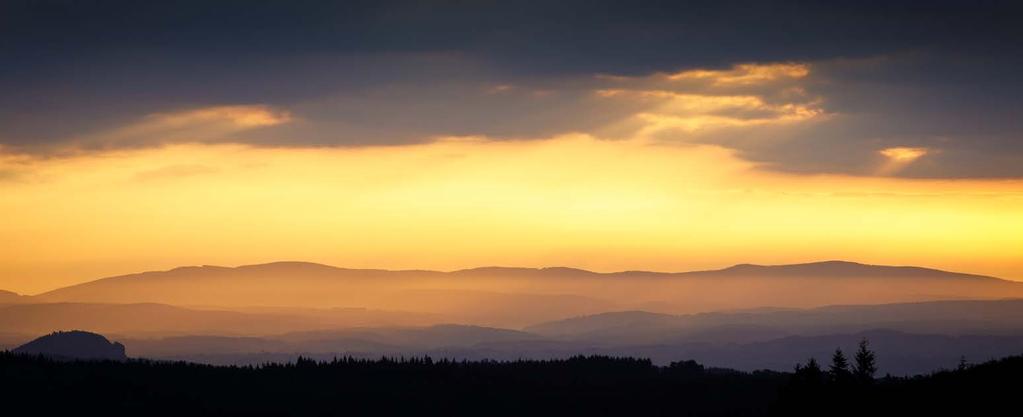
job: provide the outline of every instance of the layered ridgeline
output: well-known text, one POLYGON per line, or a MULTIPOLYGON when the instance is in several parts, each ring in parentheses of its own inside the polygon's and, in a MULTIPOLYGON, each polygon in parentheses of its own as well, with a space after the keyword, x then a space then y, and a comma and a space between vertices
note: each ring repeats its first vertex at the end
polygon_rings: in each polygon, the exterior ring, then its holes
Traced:
POLYGON ((812 356, 826 361, 837 347, 850 352, 866 337, 880 356, 880 370, 897 374, 911 374, 955 366, 963 356, 974 362, 1023 353, 1023 301, 956 301, 885 305, 830 307, 802 310, 676 315, 636 312, 611 313, 541 324, 521 331, 473 326, 450 325, 343 329, 301 332, 255 337, 193 336, 125 340, 131 353, 138 356, 188 360, 218 364, 256 364, 268 361, 288 361, 301 354, 327 360, 340 354, 364 357, 424 355, 464 359, 567 358, 580 353, 649 358, 660 365, 691 358, 714 366, 751 370, 761 369, 790 370, 794 364, 812 356))
MULTIPOLYGON (((242 335, 235 329, 205 327, 190 334, 160 335, 153 329, 124 334, 107 333, 125 344, 129 356, 202 362, 216 364, 257 364, 269 361, 290 361, 301 355, 325 360, 346 355, 369 358, 428 355, 434 357, 470 359, 566 358, 580 353, 649 358, 659 365, 691 358, 715 366, 750 370, 761 369, 790 370, 794 364, 812 356, 825 361, 837 347, 851 352, 866 337, 881 357, 878 365, 884 373, 911 374, 955 366, 963 356, 974 362, 1023 352, 1023 300, 949 301, 882 305, 829 307, 797 310, 759 310, 739 312, 672 315, 644 312, 607 313, 546 323, 518 330, 458 325, 357 327, 296 331, 242 335)), ((252 332, 266 316, 252 314, 245 329, 252 332)), ((97 330, 110 325, 98 320, 89 325, 79 320, 75 326, 97 330)), ((295 328, 310 328, 297 320, 295 328)))
POLYGON ((21 296, 16 293, 8 291, 0 290, 0 305, 5 304, 19 303, 25 301, 26 297, 21 296))
POLYGON ((566 268, 482 268, 452 272, 356 270, 304 263, 281 263, 237 267, 191 267, 102 279, 33 296, 11 296, 9 302, 0 302, 0 348, 13 348, 37 336, 61 329, 86 329, 110 335, 125 343, 130 356, 191 360, 212 363, 250 363, 294 359, 299 353, 325 359, 341 354, 369 357, 420 354, 471 359, 557 358, 586 353, 648 357, 659 363, 696 358, 709 364, 749 370, 763 368, 784 370, 812 355, 825 360, 836 347, 852 349, 861 338, 870 338, 887 360, 879 365, 887 372, 912 373, 952 366, 964 355, 975 361, 1023 352, 1023 304, 1021 284, 996 278, 911 267, 889 267, 840 262, 821 263, 779 266, 741 265, 721 270, 683 273, 626 272, 605 274, 566 268))
MULTIPOLYGON (((789 330, 778 328, 767 331, 750 332, 750 327, 729 323, 694 329, 663 327, 660 337, 646 336, 632 340, 622 336, 591 334, 572 336, 544 334, 542 330, 522 331, 462 325, 442 325, 419 327, 356 328, 294 332, 262 336, 194 335, 151 337, 108 334, 124 344, 127 356, 218 364, 254 365, 269 362, 288 362, 302 356, 325 360, 343 356, 366 358, 423 356, 473 360, 557 359, 582 354, 595 354, 619 357, 647 358, 660 365, 682 360, 697 360, 708 365, 746 370, 767 369, 785 371, 811 357, 826 361, 837 347, 851 353, 862 339, 867 339, 879 356, 878 365, 881 372, 899 375, 920 373, 957 366, 963 357, 972 363, 1023 352, 1023 327, 1017 318, 1015 331, 974 327, 963 333, 941 333, 910 327, 899 330, 878 328, 887 323, 865 321, 833 331, 814 330, 795 326, 789 330)), ((803 313, 809 317, 822 312, 810 310, 803 313)), ((955 332, 965 328, 949 328, 955 332)))
POLYGON ((63 288, 31 297, 33 302, 120 303, 157 303, 184 306, 243 308, 248 307, 359 308, 432 314, 451 322, 517 327, 563 318, 611 311, 640 310, 676 314, 767 307, 802 308, 841 304, 877 304, 958 299, 993 299, 1023 297, 1023 284, 985 276, 956 273, 923 268, 879 266, 833 261, 807 264, 776 266, 739 265, 721 270, 677 273, 640 272, 599 273, 569 268, 481 268, 449 272, 346 269, 308 263, 286 262, 228 268, 212 266, 188 267, 107 278, 63 288))

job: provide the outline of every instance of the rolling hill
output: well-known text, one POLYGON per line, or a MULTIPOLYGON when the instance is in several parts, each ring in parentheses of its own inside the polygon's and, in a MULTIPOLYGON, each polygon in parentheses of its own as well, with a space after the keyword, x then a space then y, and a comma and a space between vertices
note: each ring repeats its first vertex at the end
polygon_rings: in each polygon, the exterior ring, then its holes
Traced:
POLYGON ((628 344, 674 342, 680 341, 725 343, 753 337, 761 339, 794 334, 819 334, 841 332, 854 332, 880 328, 911 332, 948 334, 953 335, 984 334, 1023 334, 1023 300, 960 300, 871 305, 830 306, 806 309, 760 310, 672 315, 638 311, 610 312, 543 323, 527 327, 526 331, 561 340, 592 341, 607 344, 628 344))
POLYGON ((8 291, 0 290, 0 304, 9 304, 25 302, 28 297, 24 297, 16 293, 8 291))
POLYGON ((59 331, 40 337, 14 349, 12 352, 18 354, 41 355, 56 359, 119 360, 127 359, 124 345, 117 342, 111 342, 105 337, 101 335, 83 331, 76 330, 72 331, 59 331))
POLYGON ((188 267, 107 278, 55 290, 31 297, 32 302, 153 303, 187 306, 240 308, 253 306, 319 308, 350 307, 438 314, 461 323, 515 327, 568 317, 620 310, 641 310, 677 314, 763 307, 805 308, 839 304, 882 304, 957 299, 993 299, 1023 297, 1023 283, 982 276, 914 267, 875 266, 849 262, 831 261, 806 264, 771 266, 739 265, 719 270, 673 273, 635 271, 601 273, 569 268, 479 268, 449 272, 348 269, 301 262, 281 262, 232 268, 211 266, 188 267))
POLYGON ((0 332, 15 334, 41 334, 63 329, 86 329, 107 334, 124 334, 136 336, 203 335, 261 335, 300 331, 371 326, 408 326, 428 324, 438 319, 414 314, 354 309, 309 310, 305 309, 251 309, 244 311, 193 309, 153 303, 119 304, 95 303, 40 303, 0 306, 0 332))

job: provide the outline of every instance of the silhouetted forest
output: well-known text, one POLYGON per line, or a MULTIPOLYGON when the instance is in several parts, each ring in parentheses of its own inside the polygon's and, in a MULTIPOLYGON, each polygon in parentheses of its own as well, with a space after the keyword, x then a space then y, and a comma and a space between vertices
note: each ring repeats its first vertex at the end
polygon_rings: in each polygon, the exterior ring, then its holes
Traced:
POLYGON ((1014 356, 977 365, 969 365, 963 357, 955 370, 941 370, 928 375, 909 377, 890 377, 876 378, 876 354, 869 349, 867 341, 863 340, 851 360, 840 350, 835 351, 826 370, 813 358, 797 366, 776 401, 772 403, 770 410, 772 415, 827 415, 831 416, 922 415, 996 415, 1017 406, 1012 400, 1018 378, 1023 375, 1023 356, 1014 356))
POLYGON ((975 415, 1009 405, 1014 383, 1023 373, 1023 357, 1018 356, 973 366, 964 363, 960 368, 912 378, 874 378, 873 355, 865 344, 850 358, 837 351, 828 367, 813 360, 798 366, 793 373, 763 372, 748 373, 704 367, 689 360, 661 368, 642 358, 580 357, 551 361, 463 362, 417 358, 368 360, 345 358, 320 363, 305 358, 289 364, 268 364, 256 367, 223 367, 142 360, 116 361, 57 361, 38 356, 0 353, 0 392, 4 394, 6 415, 55 415, 59 413, 94 415, 200 416, 205 415, 319 416, 342 415, 613 415, 617 416, 756 415, 922 415, 926 413, 975 415))

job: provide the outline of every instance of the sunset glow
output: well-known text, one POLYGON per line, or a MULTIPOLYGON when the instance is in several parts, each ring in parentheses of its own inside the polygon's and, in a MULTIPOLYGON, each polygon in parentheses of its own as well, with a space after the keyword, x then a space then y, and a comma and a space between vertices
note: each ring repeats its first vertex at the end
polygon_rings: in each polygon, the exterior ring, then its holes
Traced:
MULTIPOLYGON (((123 64, 85 81, 39 81, 8 109, 0 140, 0 235, 7 244, 0 254, 0 289, 33 293, 115 274, 199 264, 239 265, 280 260, 304 260, 348 267, 454 269, 482 266, 569 266, 605 271, 634 269, 676 271, 725 267, 737 263, 789 263, 839 259, 882 264, 921 265, 1023 280, 1023 172, 1018 172, 1018 150, 1006 149, 1015 125, 995 111, 971 111, 956 104, 987 101, 955 97, 953 85, 924 86, 918 68, 940 69, 928 54, 888 51, 869 54, 772 54, 768 44, 725 59, 714 54, 740 45, 733 42, 706 50, 672 53, 658 59, 637 55, 635 65, 600 59, 541 63, 527 71, 504 60, 473 49, 382 50, 378 53, 297 50, 285 60, 247 59, 217 48, 180 61, 172 48, 153 52, 170 60, 162 66, 123 64)), ((106 38, 97 38, 95 47, 106 50, 106 38)))
MULTIPOLYGON (((482 265, 569 265, 603 271, 636 269, 681 270, 714 268, 742 262, 779 263, 838 258, 888 264, 920 264, 1022 279, 1023 263, 1016 248, 1023 246, 1023 181, 975 179, 939 180, 889 178, 932 152, 921 147, 892 147, 878 151, 885 159, 872 176, 787 174, 767 169, 714 140, 755 134, 761 129, 797 129, 830 119, 820 99, 790 85, 812 75, 809 64, 739 64, 729 70, 695 70, 645 77, 600 77, 586 100, 633 109, 615 121, 583 132, 505 141, 485 136, 435 136, 425 143, 374 147, 254 146, 237 142, 260 129, 304 124, 286 109, 260 105, 214 106, 151 114, 132 122, 77 137, 51 150, 53 157, 13 151, 0 158, 4 197, 0 202, 0 233, 16 244, 0 255, 0 271, 10 289, 31 293, 103 275, 197 263, 233 265, 281 259, 301 259, 353 267, 457 269, 482 265), (787 101, 772 97, 783 91, 787 101)), ((517 88, 504 85, 480 94, 513 94, 517 88)), ((534 93, 529 100, 547 99, 534 93)))
POLYGON ((1023 371, 1023 87, 1019 79, 1023 2, 918 2, 561 0, 552 2, 493 1, 0 0, 0 392, 11 395, 3 415, 288 416, 740 416, 994 415, 1013 407, 1015 382, 1023 371))
POLYGON ((15 175, 3 183, 4 197, 0 202, 0 233, 19 243, 0 254, 0 265, 11 289, 32 293, 94 276, 188 264, 245 264, 277 259, 300 259, 357 267, 456 269, 481 265, 570 265, 604 271, 636 269, 685 270, 719 267, 742 262, 780 263, 841 257, 876 263, 931 265, 1017 278, 1022 265, 1016 248, 1023 246, 1023 183, 1016 181, 945 181, 794 175, 765 172, 720 147, 667 145, 636 140, 604 141, 581 134, 529 141, 500 142, 479 138, 447 138, 423 145, 354 149, 274 149, 232 145, 183 145, 47 159, 7 158, 0 168, 15 175))

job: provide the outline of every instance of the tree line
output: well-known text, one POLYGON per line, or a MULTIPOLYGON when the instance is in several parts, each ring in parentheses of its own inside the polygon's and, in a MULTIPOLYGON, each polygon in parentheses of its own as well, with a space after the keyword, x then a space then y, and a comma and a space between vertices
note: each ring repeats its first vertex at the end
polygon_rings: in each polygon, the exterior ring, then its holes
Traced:
POLYGON ((877 377, 877 357, 865 340, 850 360, 841 350, 836 350, 826 370, 814 358, 796 366, 793 372, 745 372, 707 367, 689 360, 658 367, 646 359, 599 356, 579 356, 565 359, 504 361, 458 361, 425 357, 366 359, 339 357, 325 363, 302 357, 292 363, 270 363, 259 366, 219 366, 145 360, 113 361, 61 361, 43 357, 0 352, 0 391, 7 400, 2 407, 5 415, 50 415, 73 413, 92 415, 203 416, 306 416, 385 415, 503 416, 540 415, 637 416, 904 415, 988 414, 1014 404, 1016 382, 1023 373, 1023 355, 914 377, 877 377))
POLYGON ((811 385, 821 385, 827 383, 845 385, 854 383, 867 384, 873 381, 877 371, 876 354, 869 347, 869 342, 865 338, 858 344, 858 349, 854 356, 854 362, 851 366, 840 347, 836 349, 832 356, 831 363, 827 371, 823 370, 815 358, 810 358, 805 365, 797 363, 793 375, 793 384, 811 385))

